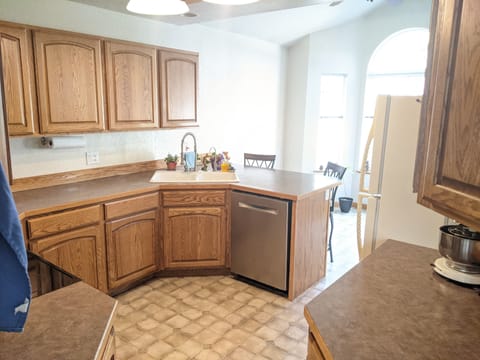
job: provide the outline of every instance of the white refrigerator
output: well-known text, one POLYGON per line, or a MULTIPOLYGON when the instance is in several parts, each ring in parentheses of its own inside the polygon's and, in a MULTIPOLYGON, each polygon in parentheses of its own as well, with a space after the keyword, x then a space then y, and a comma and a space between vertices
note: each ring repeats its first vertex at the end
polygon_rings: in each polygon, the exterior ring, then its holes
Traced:
POLYGON ((445 218, 429 209, 417 204, 416 197, 412 187, 420 117, 421 97, 380 95, 377 99, 373 123, 364 153, 360 173, 360 188, 358 204, 367 203, 366 212, 361 212, 361 206, 357 206, 357 238, 359 258, 362 259, 373 251, 387 239, 392 239, 432 248, 438 248, 440 232, 438 228, 446 222, 445 218), (361 218, 366 213, 366 219, 361 218), (366 170, 367 162, 370 166, 366 170))

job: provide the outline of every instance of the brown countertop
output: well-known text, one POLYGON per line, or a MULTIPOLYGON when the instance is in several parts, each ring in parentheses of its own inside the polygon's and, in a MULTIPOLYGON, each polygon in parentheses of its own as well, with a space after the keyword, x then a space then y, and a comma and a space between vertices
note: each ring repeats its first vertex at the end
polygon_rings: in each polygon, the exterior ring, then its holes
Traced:
POLYGON ((99 358, 101 354, 97 353, 104 339, 108 336, 107 332, 111 326, 116 309, 117 301, 81 281, 72 285, 33 299, 31 305, 25 328, 23 333, 0 333, 0 359, 34 359, 91 360, 99 358))
POLYGON ((229 188, 259 193, 292 200, 297 200, 315 192, 322 191, 338 184, 338 180, 325 177, 320 174, 313 174, 300 173, 278 170, 271 170, 252 168, 240 168, 236 170, 241 182, 232 184, 226 183, 150 183, 149 181, 154 172, 150 171, 125 175, 121 175, 105 178, 32 190, 20 191, 13 193, 18 212, 21 217, 37 215, 47 211, 56 211, 75 206, 81 206, 106 201, 120 197, 134 195, 151 191, 187 188, 209 189, 220 188, 229 188))
POLYGON ((239 167, 236 172, 241 182, 232 184, 230 188, 240 190, 251 191, 291 200, 298 200, 319 191, 323 191, 337 185, 342 184, 337 179, 326 177, 318 173, 303 173, 279 170, 269 170, 254 168, 247 168, 239 167))
POLYGON ((480 338, 480 296, 473 290, 451 282, 434 273, 430 265, 433 260, 439 256, 438 251, 395 241, 389 240, 330 287, 309 303, 305 308, 305 314, 316 340, 327 347, 332 357, 337 360, 348 359, 430 359, 441 360, 478 358, 478 342, 480 338))

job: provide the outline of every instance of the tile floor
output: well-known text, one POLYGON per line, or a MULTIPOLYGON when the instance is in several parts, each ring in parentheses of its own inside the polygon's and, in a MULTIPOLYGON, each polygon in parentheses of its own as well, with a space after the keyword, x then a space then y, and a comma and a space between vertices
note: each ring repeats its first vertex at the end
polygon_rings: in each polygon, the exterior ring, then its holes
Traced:
POLYGON ((335 213, 335 228, 333 240, 334 262, 328 264, 326 277, 309 289, 292 303, 285 298, 225 276, 193 277, 154 279, 132 290, 118 296, 119 306, 115 323, 116 335, 117 358, 121 360, 132 359, 206 359, 210 360, 221 359, 243 360, 254 359, 305 359, 307 350, 307 335, 308 327, 303 315, 303 306, 357 263, 355 212, 353 208, 349 214, 335 213))

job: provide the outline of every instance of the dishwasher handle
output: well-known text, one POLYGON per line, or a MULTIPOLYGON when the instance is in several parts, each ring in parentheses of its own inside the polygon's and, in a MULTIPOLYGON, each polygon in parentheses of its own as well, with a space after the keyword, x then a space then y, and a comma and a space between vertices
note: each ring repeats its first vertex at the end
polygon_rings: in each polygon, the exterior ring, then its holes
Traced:
POLYGON ((259 212, 265 213, 273 215, 278 215, 279 213, 279 211, 275 209, 264 207, 261 206, 248 204, 241 201, 238 202, 238 207, 259 212))

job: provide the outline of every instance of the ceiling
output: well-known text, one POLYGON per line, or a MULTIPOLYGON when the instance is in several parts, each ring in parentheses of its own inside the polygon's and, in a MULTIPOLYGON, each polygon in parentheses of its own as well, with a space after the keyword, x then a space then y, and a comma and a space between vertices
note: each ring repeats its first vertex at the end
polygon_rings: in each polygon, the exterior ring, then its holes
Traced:
POLYGON ((198 0, 186 0, 190 8, 189 16, 154 16, 135 14, 126 11, 127 0, 69 0, 123 13, 147 18, 178 25, 200 24, 280 44, 287 44, 307 34, 341 24, 362 16, 387 3, 400 1, 398 0, 345 0, 341 1, 327 0, 262 0, 256 3, 239 6, 225 6, 208 3, 198 0), (329 6, 333 2, 341 2, 336 6, 329 6))

